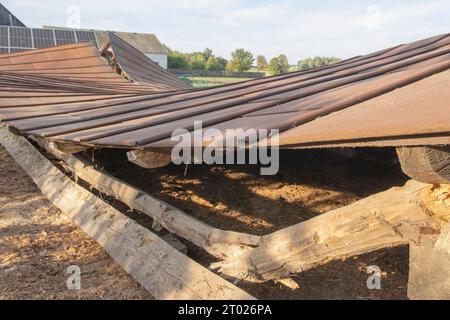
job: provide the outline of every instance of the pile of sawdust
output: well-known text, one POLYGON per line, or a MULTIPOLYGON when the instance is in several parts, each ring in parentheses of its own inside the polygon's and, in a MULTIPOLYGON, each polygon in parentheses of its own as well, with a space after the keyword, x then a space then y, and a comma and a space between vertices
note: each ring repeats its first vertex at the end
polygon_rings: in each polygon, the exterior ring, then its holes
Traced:
POLYGON ((3 149, 0 149, 0 299, 153 299, 150 295, 116 263, 105 252, 96 242, 92 240, 67 218, 44 197, 26 174, 3 149), (81 270, 81 290, 68 290, 66 282, 68 277, 67 268, 72 265, 78 265, 81 270))

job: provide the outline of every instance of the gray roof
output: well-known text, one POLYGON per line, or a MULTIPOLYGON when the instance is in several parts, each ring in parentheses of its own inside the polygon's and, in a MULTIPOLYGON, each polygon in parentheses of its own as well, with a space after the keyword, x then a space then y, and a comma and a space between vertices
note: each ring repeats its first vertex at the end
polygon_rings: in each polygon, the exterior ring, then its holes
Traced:
MULTIPOLYGON (((156 35, 148 33, 117 32, 113 31, 114 33, 140 51, 146 54, 168 54, 167 50, 164 47, 156 36, 156 35)), ((98 42, 98 46, 101 47, 108 38, 108 31, 101 30, 85 29, 74 29, 61 27, 49 26, 45 26, 42 28, 61 29, 70 30, 89 31, 94 31, 98 42)))
POLYGON ((7 26, 12 26, 25 27, 25 25, 16 17, 5 7, 0 3, 0 25, 7 26))

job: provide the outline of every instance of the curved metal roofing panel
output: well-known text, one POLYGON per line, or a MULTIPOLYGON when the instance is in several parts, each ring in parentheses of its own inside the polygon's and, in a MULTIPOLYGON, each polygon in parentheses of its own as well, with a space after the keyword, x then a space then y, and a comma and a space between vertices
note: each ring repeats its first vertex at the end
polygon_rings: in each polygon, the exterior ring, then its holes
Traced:
POLYGON ((161 86, 163 88, 167 90, 172 89, 188 89, 192 87, 154 62, 140 51, 124 40, 119 36, 112 32, 108 33, 111 47, 114 53, 116 62, 120 65, 121 69, 126 72, 127 76, 139 83, 144 84, 161 86))
MULTIPOLYGON (((91 69, 86 64, 102 59, 87 47, 61 47, 67 59, 61 58, 58 54, 47 52, 35 56, 9 55, 2 61, 0 55, 0 93, 9 101, 0 105, 0 119, 23 134, 41 136, 51 140, 88 146, 139 149, 173 146, 170 140, 173 130, 182 128, 193 131, 194 121, 202 120, 206 128, 227 129, 281 129, 281 147, 320 146, 326 143, 348 141, 350 146, 358 146, 370 136, 376 146, 399 144, 443 144, 450 131, 450 118, 446 117, 450 107, 448 86, 450 63, 450 35, 446 34, 357 57, 326 67, 200 90, 189 88, 176 89, 178 80, 143 60, 138 51, 116 36, 111 34, 111 41, 118 63, 138 84, 127 81, 118 76, 92 77, 100 69, 91 69), (85 72, 76 73, 72 58, 86 66, 85 72), (395 103, 385 105, 395 97, 395 103), (43 62, 42 56, 50 57, 43 62)), ((98 62, 92 68, 102 68, 98 62)))

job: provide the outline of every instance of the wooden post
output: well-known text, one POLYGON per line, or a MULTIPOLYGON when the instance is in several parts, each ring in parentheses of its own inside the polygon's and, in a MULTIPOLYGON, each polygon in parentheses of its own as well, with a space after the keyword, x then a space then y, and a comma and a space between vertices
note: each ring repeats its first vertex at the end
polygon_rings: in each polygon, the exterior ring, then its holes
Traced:
POLYGON ((450 183, 450 146, 445 146, 439 147, 404 147, 396 149, 404 173, 410 177, 418 181, 430 184, 441 184, 450 183))

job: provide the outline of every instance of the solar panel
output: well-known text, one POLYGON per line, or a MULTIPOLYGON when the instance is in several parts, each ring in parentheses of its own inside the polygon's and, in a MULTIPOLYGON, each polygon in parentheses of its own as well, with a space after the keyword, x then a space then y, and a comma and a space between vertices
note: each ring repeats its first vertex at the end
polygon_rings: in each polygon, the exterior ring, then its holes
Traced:
POLYGON ((53 30, 45 29, 34 29, 32 30, 34 42, 34 48, 43 48, 54 47, 55 45, 55 41, 54 37, 53 30))
POLYGON ((5 54, 9 53, 9 49, 6 47, 0 47, 0 54, 5 54))
POLYGON ((19 27, 11 27, 9 28, 10 32, 10 47, 19 48, 33 48, 31 36, 31 29, 27 28, 19 27))
POLYGON ((59 45, 63 45, 68 44, 77 43, 75 36, 75 34, 73 30, 58 30, 54 29, 55 33, 56 44, 59 45))
POLYGON ((38 48, 47 48, 61 45, 86 42, 89 42, 98 47, 97 40, 94 32, 92 31, 73 30, 55 29, 46 29, 18 27, 0 26, 0 48, 4 48, 0 51, 3 52, 7 51, 14 52, 23 51, 38 48))
POLYGON ((95 33, 91 31, 76 31, 75 33, 78 41, 79 43, 84 42, 90 42, 96 46, 97 48, 97 43, 95 35, 95 33))
POLYGON ((8 37, 8 27, 4 27, 2 25, 0 28, 0 46, 3 47, 7 47, 9 46, 8 37))

